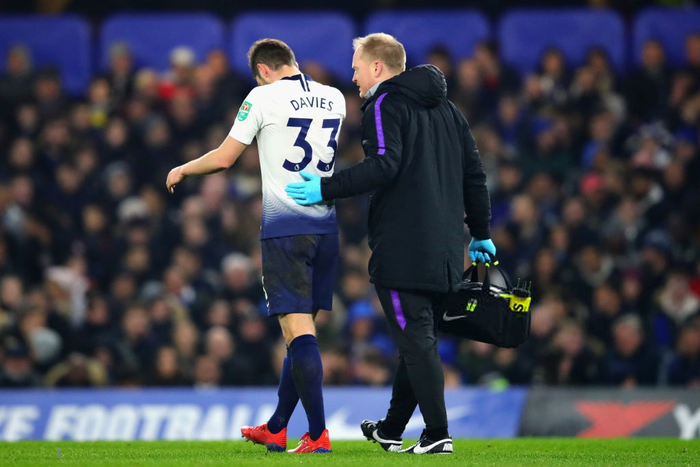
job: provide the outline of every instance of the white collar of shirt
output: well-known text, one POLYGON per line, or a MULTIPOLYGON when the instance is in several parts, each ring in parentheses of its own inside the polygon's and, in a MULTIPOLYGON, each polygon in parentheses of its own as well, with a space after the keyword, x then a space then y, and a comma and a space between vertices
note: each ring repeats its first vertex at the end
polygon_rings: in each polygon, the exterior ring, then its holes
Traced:
POLYGON ((381 81, 377 83, 368 90, 364 97, 366 99, 370 99, 375 94, 377 89, 379 86, 383 81, 381 81))

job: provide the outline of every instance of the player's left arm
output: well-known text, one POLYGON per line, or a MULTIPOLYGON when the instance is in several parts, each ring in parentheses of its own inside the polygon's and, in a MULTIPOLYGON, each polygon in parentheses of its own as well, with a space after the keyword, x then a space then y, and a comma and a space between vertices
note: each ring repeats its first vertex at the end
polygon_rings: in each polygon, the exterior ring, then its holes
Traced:
POLYGON ((167 177, 166 184, 167 188, 170 193, 174 193, 174 187, 188 177, 206 175, 219 172, 225 170, 235 163, 247 145, 237 140, 230 136, 227 136, 221 145, 217 148, 192 161, 186 163, 171 170, 167 177))

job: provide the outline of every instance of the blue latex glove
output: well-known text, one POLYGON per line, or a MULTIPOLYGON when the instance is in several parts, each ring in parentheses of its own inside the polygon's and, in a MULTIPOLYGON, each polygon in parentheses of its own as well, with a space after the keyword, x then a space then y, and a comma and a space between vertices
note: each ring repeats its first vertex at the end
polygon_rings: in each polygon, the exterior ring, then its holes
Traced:
POLYGON ((321 190, 321 176, 304 171, 300 171, 299 174, 307 181, 301 182, 291 183, 287 185, 286 190, 287 194, 298 204, 306 206, 318 203, 323 201, 321 190))
POLYGON ((492 261, 496 255, 496 248, 491 239, 480 240, 473 237, 468 248, 468 253, 472 262, 479 262, 486 263, 492 261))

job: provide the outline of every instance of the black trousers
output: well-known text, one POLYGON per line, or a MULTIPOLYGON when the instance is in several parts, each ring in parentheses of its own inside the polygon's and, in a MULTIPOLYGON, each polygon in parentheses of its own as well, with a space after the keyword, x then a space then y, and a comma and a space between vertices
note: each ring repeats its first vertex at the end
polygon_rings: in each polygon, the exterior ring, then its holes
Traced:
POLYGON ((444 396, 444 377, 437 345, 437 310, 442 309, 445 299, 444 294, 414 290, 394 290, 377 285, 376 290, 388 322, 391 334, 399 350, 399 365, 395 376, 390 407, 382 427, 383 434, 387 436, 401 436, 417 405, 420 407, 428 432, 446 432, 448 426, 444 396))

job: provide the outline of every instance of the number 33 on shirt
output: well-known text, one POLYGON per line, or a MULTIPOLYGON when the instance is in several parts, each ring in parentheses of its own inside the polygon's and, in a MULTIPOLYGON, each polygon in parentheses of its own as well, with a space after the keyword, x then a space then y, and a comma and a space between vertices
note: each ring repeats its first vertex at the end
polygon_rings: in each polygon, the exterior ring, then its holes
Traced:
POLYGON ((317 233, 331 229, 330 224, 335 224, 335 209, 331 203, 307 207, 300 206, 287 196, 285 189, 288 183, 302 181, 299 171, 304 170, 322 176, 329 176, 333 174, 339 132, 346 113, 344 96, 338 89, 315 82, 305 75, 299 74, 253 89, 244 100, 230 133, 231 137, 244 144, 249 144, 257 137, 263 185, 263 213, 262 238, 277 236, 317 233))

